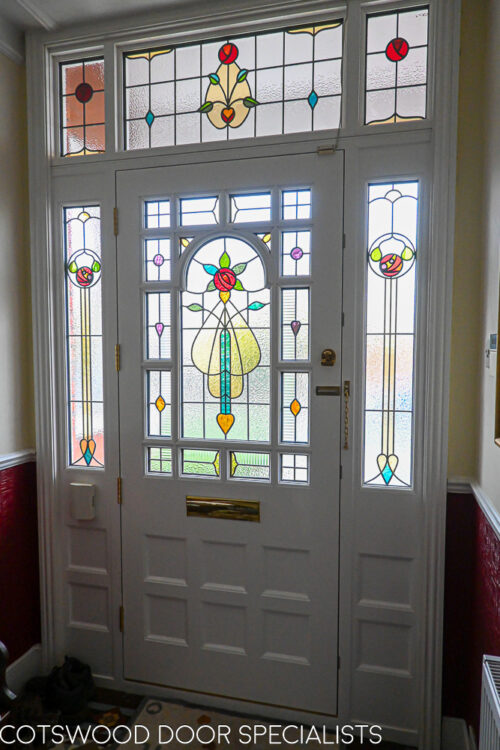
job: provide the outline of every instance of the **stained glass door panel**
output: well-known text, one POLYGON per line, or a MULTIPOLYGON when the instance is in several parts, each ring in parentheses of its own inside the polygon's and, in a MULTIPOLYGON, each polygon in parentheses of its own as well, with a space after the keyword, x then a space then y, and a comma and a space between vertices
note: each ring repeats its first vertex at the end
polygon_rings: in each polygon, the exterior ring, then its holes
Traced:
POLYGON ((340 383, 341 258, 342 248, 342 156, 297 155, 124 172, 118 176, 119 233, 118 238, 119 307, 121 340, 120 398, 124 598, 127 620, 124 637, 126 678, 186 689, 330 714, 336 714, 338 510, 340 400, 315 396, 315 386, 340 383), (261 523, 186 516, 186 498, 259 501, 261 523), (321 351, 327 346, 337 350, 337 366, 321 368, 321 351))

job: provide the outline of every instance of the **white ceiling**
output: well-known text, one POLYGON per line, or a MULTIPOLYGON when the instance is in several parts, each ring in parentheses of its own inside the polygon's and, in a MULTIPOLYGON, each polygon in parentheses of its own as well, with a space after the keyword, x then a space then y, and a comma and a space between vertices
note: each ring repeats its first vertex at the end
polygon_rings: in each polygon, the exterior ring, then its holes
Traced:
POLYGON ((116 16, 122 18, 127 15, 149 12, 175 6, 192 4, 190 0, 0 0, 0 14, 9 22, 22 30, 35 29, 45 29, 49 30, 69 25, 76 24, 80 21, 86 23, 105 18, 116 16))

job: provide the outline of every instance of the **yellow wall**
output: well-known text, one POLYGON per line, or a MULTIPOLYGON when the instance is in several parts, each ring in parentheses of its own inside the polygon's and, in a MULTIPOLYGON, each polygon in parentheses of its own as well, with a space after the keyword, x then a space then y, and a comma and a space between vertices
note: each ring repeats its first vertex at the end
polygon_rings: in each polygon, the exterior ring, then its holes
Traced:
POLYGON ((30 287, 28 188, 25 74, 25 68, 16 64, 0 53, 0 301, 0 455, 28 448, 35 446, 34 422, 32 341, 30 287))
POLYGON ((484 159, 484 117, 486 55, 487 2, 475 0, 462 0, 461 42, 459 81, 457 172, 452 329, 448 477, 476 477, 478 469, 479 419, 479 386, 482 364, 483 344, 481 298, 482 294, 483 217, 484 207, 483 181, 484 159))
MULTIPOLYGON (((485 123, 484 194, 484 248, 483 289, 480 299, 482 311, 480 340, 484 349, 490 333, 496 333, 498 328, 499 283, 500 267, 500 3, 496 0, 490 0, 487 24, 487 53, 485 83, 486 89, 485 104, 480 114, 485 123)), ((496 385, 495 370, 486 368, 482 365, 481 370, 480 388, 479 453, 478 478, 480 488, 496 507, 500 514, 500 448, 494 443, 494 418, 496 385)))

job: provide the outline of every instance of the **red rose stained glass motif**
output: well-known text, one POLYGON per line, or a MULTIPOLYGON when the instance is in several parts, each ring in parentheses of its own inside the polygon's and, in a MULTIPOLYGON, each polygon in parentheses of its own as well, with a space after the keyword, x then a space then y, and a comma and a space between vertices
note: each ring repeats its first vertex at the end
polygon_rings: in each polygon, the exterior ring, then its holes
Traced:
POLYGON ((403 38, 398 37, 391 40, 388 44, 385 52, 388 59, 393 62, 397 62, 403 60, 407 55, 409 51, 409 45, 407 41, 403 38))
POLYGON ((77 100, 81 103, 85 103, 89 102, 93 95, 93 88, 87 82, 82 82, 76 87, 75 94, 77 100))
POLYGON ((61 156, 83 155, 105 152, 105 114, 104 91, 104 59, 93 59, 91 60, 79 60, 61 64, 60 70, 61 124, 61 156))

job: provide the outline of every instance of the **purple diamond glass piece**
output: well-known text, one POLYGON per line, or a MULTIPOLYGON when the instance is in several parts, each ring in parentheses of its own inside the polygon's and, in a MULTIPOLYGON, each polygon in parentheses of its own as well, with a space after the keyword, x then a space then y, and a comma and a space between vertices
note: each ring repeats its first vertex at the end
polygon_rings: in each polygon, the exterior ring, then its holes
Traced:
POLYGON ((293 259, 297 261, 301 259, 303 255, 303 251, 299 246, 295 247, 291 250, 290 254, 293 259))
POLYGON ((159 253, 154 256, 153 261, 154 264, 159 267, 163 265, 164 261, 164 257, 160 254, 159 253))
POLYGON ((301 322, 296 320, 295 320, 290 323, 290 324, 292 331, 296 337, 301 327, 301 322))
POLYGON ((155 326, 156 331, 159 337, 161 337, 162 334, 164 329, 164 324, 160 322, 158 322, 155 326))

